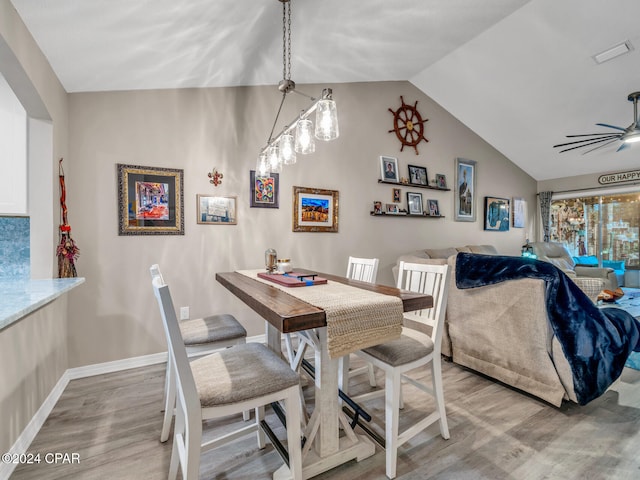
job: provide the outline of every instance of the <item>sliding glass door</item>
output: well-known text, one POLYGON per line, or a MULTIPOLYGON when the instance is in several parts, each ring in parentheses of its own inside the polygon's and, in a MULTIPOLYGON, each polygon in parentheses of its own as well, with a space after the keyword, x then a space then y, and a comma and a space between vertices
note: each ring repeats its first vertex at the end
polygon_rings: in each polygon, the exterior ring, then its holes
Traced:
POLYGON ((640 227, 640 192, 636 192, 611 195, 578 197, 552 201, 551 212, 551 241, 563 242, 574 257, 595 257, 601 267, 604 262, 623 262, 626 267, 638 267, 640 263, 639 231, 640 227))

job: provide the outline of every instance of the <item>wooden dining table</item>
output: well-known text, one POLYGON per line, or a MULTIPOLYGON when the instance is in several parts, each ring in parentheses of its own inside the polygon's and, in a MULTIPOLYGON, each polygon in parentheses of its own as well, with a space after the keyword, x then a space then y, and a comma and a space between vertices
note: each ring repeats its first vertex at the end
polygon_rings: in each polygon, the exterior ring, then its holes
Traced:
MULTIPOLYGON (((315 402, 314 413, 317 429, 313 436, 313 448, 308 450, 303 460, 303 478, 309 478, 354 459, 358 461, 375 454, 375 446, 372 440, 364 435, 357 435, 349 430, 347 435, 340 436, 340 429, 342 412, 338 396, 339 380, 339 359, 330 358, 327 347, 327 320, 324 310, 301 300, 276 287, 257 280, 238 272, 216 273, 216 280, 257 313, 266 320, 266 334, 268 346, 277 352, 281 353, 281 334, 312 330, 319 341, 315 353, 315 402)), ((393 287, 348 279, 344 277, 295 268, 297 272, 314 273, 328 280, 375 292, 401 298, 404 312, 433 307, 433 296, 399 289, 393 287)), ((290 477, 288 468, 284 466, 275 472, 273 478, 278 480, 290 477)))

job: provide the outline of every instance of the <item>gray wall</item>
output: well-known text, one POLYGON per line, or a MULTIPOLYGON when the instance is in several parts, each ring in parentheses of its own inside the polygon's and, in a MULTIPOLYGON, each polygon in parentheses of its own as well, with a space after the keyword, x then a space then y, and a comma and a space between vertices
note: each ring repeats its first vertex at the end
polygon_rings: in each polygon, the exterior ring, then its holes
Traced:
MULTIPOLYGON (((29 207, 37 213, 31 216, 31 238, 38 238, 31 245, 31 273, 41 277, 51 277, 57 237, 57 224, 53 225, 54 211, 58 219, 59 206, 57 196, 57 158, 67 157, 67 95, 57 78, 25 27, 9 0, 0 0, 0 71, 21 102, 30 118, 29 129, 36 143, 29 143, 30 180, 29 207)), ((0 376, 0 451, 7 452, 68 367, 67 300, 61 299, 0 331, 0 364, 4 367, 0 376)))
MULTIPOLYGON (((275 87, 196 89, 70 94, 70 156, 74 179, 67 190, 70 218, 81 253, 77 269, 87 280, 82 289, 70 293, 70 367, 159 352, 166 347, 149 283, 148 267, 156 261, 161 265, 177 306, 190 306, 192 317, 225 310, 236 315, 252 335, 264 332, 264 322, 214 280, 215 272, 244 268, 260 268, 264 263, 264 249, 272 247, 297 266, 343 275, 348 255, 380 257, 379 282, 392 284, 391 268, 400 254, 420 248, 483 243, 495 244, 502 253, 518 254, 530 227, 502 232, 485 232, 482 224, 484 196, 524 197, 530 206, 535 202, 536 182, 407 81, 332 85, 340 117, 340 138, 332 143, 318 143, 315 155, 299 159, 295 166, 286 167, 280 176, 280 209, 249 208, 249 170, 254 168, 257 151, 266 141, 280 98, 275 87), (184 169, 185 236, 117 236, 116 167, 117 163, 184 169), (412 190, 439 201, 443 219, 383 218, 369 216, 374 199, 391 204, 392 186, 378 184, 380 154, 398 157, 401 173, 407 177, 407 163, 425 166, 431 179, 437 173, 445 174, 451 186, 454 181, 454 159, 460 156, 477 161, 477 222, 453 222, 453 193, 402 187, 402 199, 412 190), (339 191, 339 233, 292 233, 292 186, 315 187, 339 191), (418 108, 425 119, 428 142, 419 144, 420 155, 407 148, 400 152, 400 144, 391 130, 393 116, 387 109, 400 107, 400 94, 408 104, 418 101, 418 108), (196 225, 196 194, 238 195, 238 226, 196 225), (213 187, 206 174, 215 167, 224 174, 222 185, 213 187)), ((290 121, 308 102, 293 94, 286 101, 282 121, 290 121)), ((299 90, 319 95, 321 85, 302 85, 299 90)))

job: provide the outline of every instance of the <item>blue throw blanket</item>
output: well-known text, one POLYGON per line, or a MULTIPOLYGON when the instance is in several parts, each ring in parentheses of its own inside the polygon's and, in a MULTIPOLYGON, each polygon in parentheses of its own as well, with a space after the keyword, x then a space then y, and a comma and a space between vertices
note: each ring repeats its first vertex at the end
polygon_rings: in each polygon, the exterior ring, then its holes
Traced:
POLYGON ((535 278, 544 280, 546 284, 546 307, 549 320, 572 370, 575 392, 579 404, 583 405, 603 394, 606 390, 620 375, 628 357, 633 350, 640 351, 640 325, 636 319, 624 310, 617 308, 598 308, 574 282, 558 268, 547 262, 519 257, 458 253, 456 263, 456 284, 459 289, 471 288, 494 284, 509 280, 525 278, 535 278))

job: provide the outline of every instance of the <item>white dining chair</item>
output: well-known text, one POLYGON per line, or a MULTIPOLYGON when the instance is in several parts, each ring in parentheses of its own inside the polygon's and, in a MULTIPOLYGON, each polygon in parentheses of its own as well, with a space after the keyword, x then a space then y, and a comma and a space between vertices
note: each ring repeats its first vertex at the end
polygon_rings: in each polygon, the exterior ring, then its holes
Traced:
MULTIPOLYGON (((371 283, 375 283, 377 278, 377 274, 379 262, 379 258, 362 258, 349 256, 346 277, 350 279, 363 281, 371 283)), ((368 373, 369 385, 373 387, 377 386, 374 368, 371 363, 367 363, 363 366, 356 368, 350 368, 345 373, 346 365, 343 360, 340 368, 341 372, 341 387, 344 392, 348 394, 348 383, 349 379, 364 373, 368 373)))
MULTIPOLYGON (((439 422, 441 436, 445 439, 450 438, 446 416, 441 369, 441 341, 450 280, 448 265, 431 265, 400 262, 397 287, 404 289, 433 295, 434 304, 432 308, 404 314, 405 318, 428 326, 431 330, 429 334, 408 328, 404 328, 400 339, 378 345, 356 352, 357 355, 385 372, 385 430, 386 474, 391 480, 396 477, 397 453, 400 446, 435 422, 439 422), (399 432, 399 411, 401 407, 401 383, 402 379, 434 397, 436 406, 435 411, 413 424, 403 432, 399 432), (431 365, 431 383, 430 387, 406 375, 409 371, 426 365, 431 365)), ((364 402, 383 393, 379 390, 352 397, 356 402, 364 402)))
MULTIPOLYGON (((179 321, 179 326, 188 357, 193 358, 208 354, 233 345, 246 343, 246 329, 231 314, 218 314, 205 317, 179 321)), ((160 441, 164 442, 168 440, 172 421, 174 416, 176 396, 175 383, 172 378, 174 374, 171 368, 171 349, 168 349, 168 357, 165 377, 164 402, 164 413, 160 441)), ((152 281, 158 280, 161 284, 165 283, 158 264, 150 266, 152 281)), ((249 420, 249 412, 243 412, 244 420, 249 420)))
MULTIPOLYGON (((376 281, 379 262, 379 258, 362 258, 349 256, 346 274, 346 278, 372 283, 376 281)), ((309 339, 305 332, 298 332, 298 346, 297 351, 294 351, 291 334, 285 334, 284 339, 290 365, 296 370, 298 370, 307 347, 314 348, 314 342, 309 339)), ((343 391, 347 392, 348 388, 348 378, 362 373, 367 372, 369 376, 369 381, 371 386, 376 386, 375 374, 373 365, 369 364, 356 369, 350 369, 345 373, 347 362, 341 361, 340 370, 340 384, 343 391)))
POLYGON ((238 344, 189 362, 169 288, 158 275, 153 278, 153 288, 159 306, 169 349, 176 390, 176 412, 171 459, 168 480, 175 480, 179 468, 184 480, 195 480, 199 478, 201 452, 229 443, 250 433, 257 433, 258 448, 264 448, 266 439, 261 427, 265 405, 277 402, 283 402, 286 415, 287 445, 288 453, 285 457, 293 480, 302 480, 301 437, 299 401, 299 375, 291 369, 287 363, 265 345, 256 343, 238 344), (203 422, 255 408, 255 422, 219 437, 202 443, 203 422))

